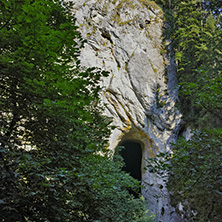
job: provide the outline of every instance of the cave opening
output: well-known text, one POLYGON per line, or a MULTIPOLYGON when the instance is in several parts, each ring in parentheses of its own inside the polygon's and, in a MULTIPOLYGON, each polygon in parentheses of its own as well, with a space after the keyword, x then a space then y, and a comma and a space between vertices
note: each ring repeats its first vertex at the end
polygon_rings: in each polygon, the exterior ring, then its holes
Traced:
MULTIPOLYGON (((123 170, 130 174, 133 178, 138 180, 141 184, 141 171, 142 153, 142 149, 140 143, 133 141, 127 141, 120 144, 123 148, 120 152, 120 154, 122 157, 125 165, 124 166, 122 169, 123 170)), ((138 197, 140 193, 140 190, 139 190, 135 192, 130 190, 129 192, 135 196, 136 197, 138 197)))

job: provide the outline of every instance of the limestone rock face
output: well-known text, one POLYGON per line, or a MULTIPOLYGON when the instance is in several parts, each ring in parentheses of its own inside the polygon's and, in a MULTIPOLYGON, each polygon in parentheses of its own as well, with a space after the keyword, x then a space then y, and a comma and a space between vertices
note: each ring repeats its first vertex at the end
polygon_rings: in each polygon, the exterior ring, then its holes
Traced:
POLYGON ((126 141, 138 141, 142 146, 143 159, 141 168, 142 170, 142 182, 144 186, 142 190, 142 194, 145 198, 149 209, 157 216, 156 221, 170 222, 179 221, 173 209, 169 204, 169 195, 165 187, 165 183, 154 175, 144 170, 146 163, 145 159, 149 157, 154 157, 158 151, 170 150, 170 143, 175 141, 178 131, 181 119, 181 115, 175 107, 177 96, 175 70, 175 65, 172 57, 166 55, 165 46, 170 52, 170 41, 163 42, 164 15, 162 11, 154 2, 146 0, 82 0, 75 3, 75 13, 83 38, 87 39, 87 43, 81 53, 80 58, 82 65, 88 67, 98 67, 110 72, 109 77, 103 79, 101 83, 104 88, 104 92, 101 97, 106 106, 105 115, 113 117, 113 123, 116 127, 110 138, 110 149, 114 150, 119 143, 126 141))

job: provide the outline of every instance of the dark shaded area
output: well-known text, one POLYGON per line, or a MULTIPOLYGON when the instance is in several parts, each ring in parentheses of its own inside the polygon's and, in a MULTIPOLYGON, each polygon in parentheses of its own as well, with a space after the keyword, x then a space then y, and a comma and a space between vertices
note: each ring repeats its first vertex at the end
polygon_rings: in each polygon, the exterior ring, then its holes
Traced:
POLYGON ((113 44, 113 42, 111 38, 111 36, 107 31, 106 33, 103 29, 102 36, 102 37, 108 39, 106 40, 110 41, 111 44, 113 44))
MULTIPOLYGON (((120 145, 124 147, 120 152, 120 154, 123 158, 125 165, 122 169, 127 172, 130 173, 131 176, 141 182, 141 170, 142 152, 141 146, 139 143, 130 141, 128 141, 121 144, 120 145)), ((130 191, 131 195, 132 194, 136 197, 138 197, 140 190, 136 191, 138 192, 130 191)))

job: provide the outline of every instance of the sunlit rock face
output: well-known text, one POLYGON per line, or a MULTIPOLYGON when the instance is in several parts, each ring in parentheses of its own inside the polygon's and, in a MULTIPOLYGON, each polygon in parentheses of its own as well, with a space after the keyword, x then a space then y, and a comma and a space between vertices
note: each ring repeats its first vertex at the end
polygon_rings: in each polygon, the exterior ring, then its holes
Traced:
POLYGON ((179 221, 177 218, 173 208, 169 205, 169 195, 162 180, 145 170, 146 158, 155 156, 158 151, 165 151, 170 149, 170 143, 175 142, 181 120, 181 115, 175 106, 177 98, 175 71, 175 65, 170 55, 166 55, 166 47, 170 53, 169 41, 163 41, 164 17, 164 13, 154 2, 145 0, 76 0, 75 9, 76 19, 83 37, 88 40, 81 53, 80 58, 82 65, 89 67, 98 67, 110 72, 109 77, 103 79, 101 83, 104 87, 104 91, 101 97, 106 106, 105 115, 113 117, 113 124, 116 128, 110 137, 110 149, 114 150, 117 145, 126 141, 134 141, 140 143, 142 148, 142 162, 141 167, 143 188, 142 189, 142 194, 145 198, 149 209, 157 216, 156 221, 170 222, 179 221))

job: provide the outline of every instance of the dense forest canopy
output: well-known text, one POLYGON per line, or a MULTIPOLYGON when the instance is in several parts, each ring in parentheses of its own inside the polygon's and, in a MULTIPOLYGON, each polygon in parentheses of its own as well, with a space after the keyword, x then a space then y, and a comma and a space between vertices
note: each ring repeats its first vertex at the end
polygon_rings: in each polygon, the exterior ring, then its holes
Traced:
POLYGON ((59 0, 0 0, 0 7, 0 103, 0 121, 1 125, 0 132, 0 221, 50 221, 54 222, 73 221, 152 221, 145 214, 143 201, 129 194, 128 189, 138 189, 138 182, 121 170, 122 164, 118 156, 112 161, 109 156, 106 147, 110 131, 109 120, 101 115, 102 109, 99 104, 99 93, 101 89, 98 84, 102 76, 107 77, 108 73, 95 68, 87 68, 81 67, 78 58, 80 50, 84 45, 84 41, 77 29, 71 3, 59 0))
POLYGON ((177 67, 177 74, 179 81, 179 96, 180 100, 178 104, 183 116, 184 121, 182 130, 188 128, 192 129, 192 137, 188 142, 179 134, 178 142, 174 147, 174 154, 168 153, 167 154, 161 153, 157 159, 151 160, 150 171, 156 170, 161 174, 167 170, 170 176, 169 178, 168 187, 172 194, 171 203, 177 208, 179 202, 185 205, 183 215, 189 221, 219 221, 222 217, 221 211, 222 199, 222 97, 222 1, 184 0, 180 1, 174 0, 156 0, 162 6, 165 12, 166 21, 170 26, 165 32, 165 37, 171 39, 177 67), (170 160, 170 164, 162 159, 170 160))

